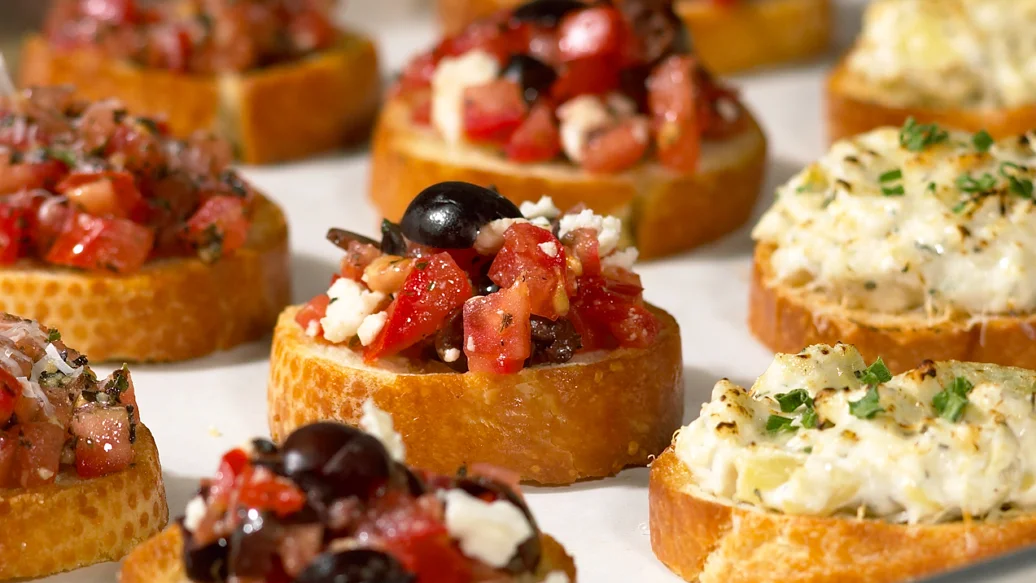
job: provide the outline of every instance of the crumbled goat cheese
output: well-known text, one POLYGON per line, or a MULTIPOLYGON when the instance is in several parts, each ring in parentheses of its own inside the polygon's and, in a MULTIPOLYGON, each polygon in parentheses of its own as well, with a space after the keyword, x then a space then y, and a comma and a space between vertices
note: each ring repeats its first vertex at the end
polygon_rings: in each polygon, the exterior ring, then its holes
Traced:
POLYGON ((567 157, 574 162, 581 162, 585 156, 585 149, 590 135, 595 131, 612 125, 615 121, 611 113, 602 100, 598 97, 591 95, 582 95, 566 102, 557 109, 557 114, 559 121, 559 132, 563 149, 567 157))
POLYGON ((315 320, 311 320, 307 326, 305 332, 307 336, 313 337, 317 337, 320 333, 320 326, 319 321, 315 320))
POLYGON ((552 571, 544 578, 542 583, 571 583, 570 579, 566 573, 562 571, 552 571))
POLYGON ((456 362, 460 357, 461 353, 459 349, 451 348, 444 351, 443 360, 448 363, 456 362))
POLYGON ((621 221, 617 217, 596 215, 592 210, 586 209, 577 214, 571 214, 562 216, 560 221, 559 238, 563 240, 570 232, 583 228, 592 229, 598 233, 599 247, 599 252, 602 257, 606 256, 617 248, 621 234, 621 221))
POLYGON ((394 460, 401 463, 405 461, 405 446, 399 433, 395 431, 392 417, 387 413, 376 406, 372 399, 367 399, 362 406, 363 414, 360 420, 360 425, 363 430, 375 437, 381 442, 394 460))
POLYGON ((191 499, 185 507, 184 526, 189 532, 195 531, 207 513, 207 508, 206 503, 203 497, 199 495, 191 499))
POLYGON ((552 241, 548 241, 537 245, 542 252, 550 257, 557 257, 558 253, 558 248, 556 243, 552 241))
POLYGON ((446 505, 445 514, 446 526, 451 536, 458 541, 461 549, 468 556, 479 560, 495 568, 502 568, 514 557, 520 545, 535 534, 528 520, 519 508, 507 500, 484 501, 462 490, 450 489, 443 496, 446 505))
POLYGON ((330 288, 327 293, 331 300, 327 308, 325 316, 320 320, 325 339, 331 342, 341 342, 349 339, 356 335, 365 318, 374 313, 386 297, 384 293, 368 291, 362 284, 347 278, 339 278, 330 288))
POLYGON ((485 225, 480 229, 475 241, 474 246, 475 250, 480 254, 485 255, 491 255, 500 250, 503 245, 504 241, 503 235, 513 224, 529 222, 525 219, 517 218, 506 218, 502 219, 497 219, 485 225))
POLYGON ((497 78, 500 66, 495 56, 477 48, 456 57, 446 57, 441 60, 432 76, 432 89, 431 122, 449 144, 463 141, 463 93, 466 88, 485 84, 497 78))
POLYGON ((521 203, 519 208, 522 215, 531 220, 537 218, 555 219, 562 213, 555 205, 550 196, 543 196, 536 202, 526 201, 521 203))
POLYGON ((639 256, 639 252, 635 247, 630 247, 625 249, 615 251, 602 259, 602 266, 606 266, 616 267, 628 270, 632 269, 639 256))
POLYGON ((371 344, 378 335, 384 326, 388 315, 384 310, 365 317, 357 330, 357 334, 362 345, 367 346, 371 344))

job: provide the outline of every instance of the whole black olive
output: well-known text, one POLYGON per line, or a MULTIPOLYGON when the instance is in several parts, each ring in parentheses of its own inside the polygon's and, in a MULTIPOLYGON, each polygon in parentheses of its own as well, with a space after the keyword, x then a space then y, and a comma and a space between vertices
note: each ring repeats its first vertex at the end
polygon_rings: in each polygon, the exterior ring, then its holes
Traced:
POLYGON ((386 219, 382 221, 381 227, 382 239, 379 249, 385 254, 401 256, 405 256, 407 251, 407 244, 399 225, 398 225, 386 219))
POLYGON ((321 422, 305 426, 292 433, 284 442, 282 450, 284 472, 312 496, 325 504, 339 497, 357 496, 365 498, 388 481, 392 474, 389 455, 378 439, 356 428, 334 422, 321 422))
POLYGON ((512 14, 512 19, 523 22, 532 22, 544 26, 550 27, 554 26, 569 12, 580 9, 587 5, 582 2, 571 0, 534 0, 517 7, 512 14))
POLYGON ((366 549, 359 549, 335 553, 325 553, 318 555, 296 579, 294 583, 414 583, 416 576, 408 572, 394 557, 378 551, 366 549))
POLYGON ((505 568, 512 573, 521 573, 534 572, 538 568, 542 555, 538 526, 530 510, 524 502, 509 486, 482 476, 460 477, 456 480, 456 487, 478 498, 500 499, 505 500, 518 507, 525 516, 533 530, 533 535, 519 546, 516 554, 505 568))
POLYGON ((190 536, 189 532, 183 529, 185 537, 183 556, 185 572, 189 580, 201 583, 222 583, 229 577, 228 561, 229 545, 228 539, 223 538, 204 546, 197 545, 190 536))
POLYGON ((416 243, 442 249, 464 249, 472 247, 480 229, 493 220, 505 218, 522 218, 521 212, 515 204, 492 190, 469 183, 450 181, 430 186, 417 195, 405 212, 401 224, 402 231, 406 238, 416 243))
POLYGON ((413 496, 418 497, 424 494, 428 491, 426 486, 422 480, 409 468, 403 464, 396 463, 396 469, 398 474, 405 477, 407 491, 413 496))
POLYGON ((327 240, 342 249, 347 251, 350 242, 355 241, 364 244, 369 244, 375 246, 380 246, 378 242, 368 237, 342 229, 336 228, 330 228, 326 235, 327 240))
POLYGON ((500 76, 518 83, 522 87, 524 100, 531 105, 542 95, 547 94, 557 79, 557 74, 552 67, 530 56, 519 54, 511 57, 500 76))

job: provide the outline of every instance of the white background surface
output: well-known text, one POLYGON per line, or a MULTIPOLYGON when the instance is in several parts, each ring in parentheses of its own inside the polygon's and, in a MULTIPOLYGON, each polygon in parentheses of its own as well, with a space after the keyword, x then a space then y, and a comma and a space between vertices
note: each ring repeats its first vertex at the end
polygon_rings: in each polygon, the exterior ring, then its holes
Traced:
MULTIPOLYGON (((269 346, 268 339, 203 359, 174 365, 133 367, 141 416, 158 440, 172 516, 178 516, 196 488, 198 479, 214 473, 221 453, 255 435, 268 435, 265 401, 269 346)), ((749 385, 769 364, 772 355, 749 335, 745 325, 751 246, 747 227, 716 244, 679 257, 640 266, 648 300, 674 313, 682 328, 687 407, 686 420, 694 419, 716 380, 725 377, 749 385)), ((529 489, 529 501, 542 529, 558 538, 576 558, 581 583, 676 583, 681 581, 655 560, 650 550, 647 523, 647 469, 634 469, 610 479, 587 482, 566 488, 529 489)), ((295 302, 302 302, 324 290, 330 274, 336 270, 340 252, 323 238, 328 226, 374 234, 378 218, 367 202, 367 151, 361 150, 286 166, 244 169, 245 175, 284 207, 290 220, 295 302)), ((858 0, 843 0, 838 16, 838 45, 825 60, 732 79, 768 132, 771 156, 768 180, 756 213, 768 206, 773 188, 823 151, 821 89, 824 72, 858 27, 858 0)), ((346 20, 377 38, 385 75, 397 71, 413 53, 435 42, 435 25, 418 0, 353 0, 344 11, 346 20)), ((105 564, 45 580, 51 583, 114 581, 116 564, 105 564)))

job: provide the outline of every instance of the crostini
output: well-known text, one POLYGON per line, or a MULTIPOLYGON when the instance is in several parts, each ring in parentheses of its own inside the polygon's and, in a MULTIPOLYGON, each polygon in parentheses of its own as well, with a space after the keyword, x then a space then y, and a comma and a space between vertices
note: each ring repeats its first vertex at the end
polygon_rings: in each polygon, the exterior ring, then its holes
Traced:
POLYGON ((88 365, 86 356, 66 346, 58 330, 8 314, 0 314, 0 580, 40 577, 104 561, 117 560, 167 525, 168 513, 157 448, 149 430, 140 422, 131 373, 123 367, 100 381, 88 365))
POLYGON ((540 532, 510 473, 490 467, 474 466, 453 477, 404 466, 404 452, 389 415, 366 402, 363 427, 371 433, 330 421, 303 426, 288 435, 280 447, 262 438, 224 455, 215 478, 203 481, 198 495, 188 503, 183 519, 133 552, 122 565, 121 583, 174 583, 222 581, 294 581, 298 583, 347 582, 410 583, 417 581, 446 581, 457 583, 574 583, 575 564, 556 541, 540 532))
MULTIPOLYGON (((809 58, 823 53, 829 45, 832 25, 830 0, 676 0, 673 7, 693 37, 695 50, 707 68, 718 74, 726 74, 769 65, 809 58)), ((473 21, 491 16, 500 10, 524 4, 530 6, 559 0, 535 0, 529 3, 518 0, 437 0, 439 19, 447 34, 456 34, 473 21)), ((624 3, 657 4, 657 0, 619 0, 624 3)))
POLYGON ((420 193, 398 225, 385 220, 381 243, 333 228, 328 237, 347 252, 329 290, 304 305, 283 312, 274 334, 268 397, 270 429, 276 439, 309 422, 329 418, 357 425, 364 415, 360 405, 369 398, 394 415, 414 465, 445 473, 473 463, 490 463, 518 473, 523 480, 555 485, 610 475, 630 465, 644 465, 664 448, 683 417, 682 359, 678 325, 669 314, 644 302, 639 277, 630 270, 637 250, 617 248, 621 221, 585 210, 562 214, 548 198, 519 208, 495 192, 468 183, 442 183, 420 193))
POLYGON ((598 213, 623 217, 627 230, 624 235, 647 259, 686 250, 731 232, 747 221, 759 192, 765 164, 766 141, 759 127, 732 90, 715 81, 689 51, 684 30, 667 1, 651 8, 638 3, 588 6, 577 2, 542 2, 479 21, 410 62, 379 118, 373 142, 370 194, 377 209, 390 220, 399 220, 415 193, 438 182, 459 181, 495 186, 514 202, 534 202, 549 194, 562 209, 584 203, 598 213))
POLYGON ((880 359, 869 365, 852 345, 814 345, 797 354, 780 354, 749 391, 727 380, 719 381, 697 420, 678 432, 671 447, 652 464, 649 489, 651 545, 657 557, 678 575, 695 583, 893 583, 915 580, 1036 543, 1036 481, 1036 413, 1032 407, 1036 374, 1031 370, 957 361, 931 362, 894 377, 880 359))
POLYGON ((185 139, 198 130, 217 131, 230 140, 238 157, 245 163, 258 164, 285 161, 332 150, 367 137, 380 97, 380 80, 374 43, 360 34, 335 28, 331 12, 336 3, 323 0, 184 0, 146 4, 131 0, 58 0, 41 34, 29 37, 24 44, 20 73, 21 86, 73 85, 81 96, 92 99, 120 98, 133 114, 164 118, 173 135, 185 139))
POLYGON ((1033 181, 1036 177, 1036 135, 1029 134, 996 142, 985 132, 970 134, 912 121, 900 128, 883 128, 836 143, 828 153, 778 189, 776 201, 752 232, 756 242, 749 306, 749 329, 774 351, 787 352, 809 344, 843 341, 853 344, 869 359, 881 356, 894 372, 912 369, 925 359, 977 361, 1036 369, 1036 289, 1029 268, 1036 263, 1036 247, 1030 241, 1036 229, 1033 181))
POLYGON ((876 0, 867 7, 861 34, 851 50, 830 74, 827 84, 827 121, 830 140, 834 141, 887 125, 900 125, 911 117, 921 123, 935 123, 973 132, 985 130, 998 139, 1021 134, 1036 127, 1036 86, 1026 64, 1032 60, 1031 26, 1036 22, 1036 1, 1024 0, 1006 5, 996 0, 876 0))
POLYGON ((286 223, 277 205, 256 193, 230 167, 230 148, 222 141, 201 134, 185 142, 170 139, 160 121, 130 115, 117 101, 77 102, 67 88, 39 88, 0 99, 0 309, 36 319, 61 330, 66 340, 96 360, 169 361, 196 357, 262 337, 290 299, 286 223))

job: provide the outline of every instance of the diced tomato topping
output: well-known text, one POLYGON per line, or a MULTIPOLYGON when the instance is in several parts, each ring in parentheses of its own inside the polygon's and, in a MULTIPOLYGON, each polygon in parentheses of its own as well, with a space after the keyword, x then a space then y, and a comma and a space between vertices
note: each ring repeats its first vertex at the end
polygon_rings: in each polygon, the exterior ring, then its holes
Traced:
POLYGON ((136 18, 138 13, 138 9, 136 0, 80 0, 79 5, 82 12, 86 15, 91 17, 114 25, 132 23, 136 18))
POLYGON ((592 57, 569 62, 562 66, 557 80, 552 87, 551 92, 552 97, 559 103, 566 101, 574 97, 585 94, 603 94, 616 89, 619 85, 619 69, 611 59, 592 57))
POLYGON ((79 213, 46 254, 46 260, 51 263, 90 270, 124 273, 135 271, 143 265, 151 251, 154 240, 154 231, 150 228, 136 224, 129 220, 113 218, 102 218, 79 213))
POLYGON ((143 198, 130 173, 126 172, 104 171, 105 172, 74 173, 67 175, 56 187, 56 191, 67 196, 71 202, 88 213, 96 216, 141 219, 145 207, 143 198))
POLYGON ((698 89, 695 83, 696 62, 692 57, 676 55, 667 59, 655 69, 648 79, 648 105, 654 120, 657 151, 661 164, 675 171, 688 172, 696 169, 701 150, 701 132, 698 107, 698 89))
POLYGON ((555 158, 561 151, 560 135, 552 110, 544 105, 538 105, 533 108, 531 112, 512 135, 505 148, 506 157, 513 161, 527 163, 546 161, 555 158))
POLYGON ((365 269, 375 259, 381 255, 380 249, 373 245, 356 241, 350 241, 348 245, 348 249, 340 264, 340 276, 355 281, 361 281, 365 269))
POLYGON ((229 494, 233 490, 238 477, 250 466, 250 461, 247 453, 243 450, 239 448, 228 452, 222 457, 218 471, 212 481, 210 489, 210 495, 213 500, 218 499, 229 494))
POLYGON ((60 459, 66 438, 66 430, 49 422, 31 422, 18 424, 17 449, 14 462, 13 481, 20 487, 27 488, 52 483, 59 471, 60 459))
POLYGON ((421 90, 413 93, 409 99, 411 116, 411 121, 416 124, 421 125, 427 125, 431 123, 431 92, 428 90, 421 90))
POLYGON ((398 353, 437 332, 450 313, 474 294, 467 275, 448 253, 439 253, 416 260, 401 289, 387 310, 387 319, 381 331, 364 353, 365 360, 369 362, 398 353))
POLYGON ((44 162, 36 163, 26 163, 10 164, 0 163, 0 194, 9 194, 24 190, 52 187, 68 169, 61 161, 53 160, 44 162))
POLYGON ((632 118, 624 121, 600 134, 595 136, 590 139, 584 151, 583 168, 590 172, 605 173, 616 173, 630 168, 637 164, 645 155, 649 144, 649 134, 647 126, 642 118, 632 118))
MULTIPOLYGON (((603 324, 622 347, 646 348, 654 341, 660 330, 660 324, 653 314, 645 307, 640 295, 642 290, 637 286, 598 276, 583 276, 577 282, 577 294, 572 299, 573 311, 578 312, 581 323, 585 326, 590 322, 603 324)), ((595 337, 594 330, 588 335, 595 337)))
POLYGON ((397 83, 397 87, 400 92, 404 94, 408 94, 416 90, 429 88, 439 60, 432 52, 428 52, 412 60, 402 72, 397 83))
POLYGON ((249 222, 244 213, 244 200, 236 196, 221 195, 212 197, 205 201, 187 222, 187 240, 198 249, 208 249, 214 251, 217 258, 241 248, 247 241, 249 222))
POLYGON ((171 23, 155 29, 150 38, 148 61, 149 67, 164 68, 172 72, 186 72, 190 65, 190 60, 194 45, 189 29, 184 25, 171 23))
POLYGON ((278 516, 285 517, 301 510, 306 501, 305 494, 289 480, 270 474, 263 473, 262 478, 259 472, 255 472, 247 483, 241 489, 238 494, 238 503, 246 507, 272 511, 278 516))
POLYGON ((0 265, 8 265, 13 263, 21 257, 26 237, 27 217, 24 209, 7 206, 0 206, 0 265))
POLYGON ((463 96, 463 125, 465 133, 470 140, 480 142, 505 143, 522 123, 528 111, 520 86, 513 81, 506 79, 499 79, 486 84, 465 88, 463 96))
POLYGON ((468 360, 469 370, 475 372, 508 374, 518 372, 524 365, 524 361, 531 356, 531 338, 529 286, 523 281, 490 295, 477 297, 465 302, 463 313, 464 341, 464 352, 468 360))
POLYGON ((504 244, 496 256, 488 274, 489 278, 501 288, 509 288, 519 282, 527 282, 531 313, 551 319, 564 315, 568 310, 568 297, 566 291, 566 257, 564 247, 551 232, 528 223, 515 223, 504 234, 504 244))
POLYGON ((581 264, 581 275, 598 275, 601 271, 601 265, 599 249, 599 241, 596 230, 591 229, 575 229, 566 236, 566 242, 571 248, 574 254, 581 264))
POLYGON ((308 331, 311 324, 315 323, 317 330, 317 336, 322 335, 322 331, 320 321, 326 314, 327 308, 330 302, 330 298, 325 294, 320 294, 312 299, 297 312, 295 320, 303 329, 308 331))
POLYGON ((163 164, 163 152, 160 140, 161 126, 156 126, 159 130, 158 135, 143 127, 134 127, 127 124, 119 124, 108 140, 105 149, 105 156, 122 155, 126 168, 133 170, 142 170, 159 167, 163 164))
POLYGON ((5 425, 14 412, 17 399, 21 396, 22 389, 21 384, 13 375, 4 368, 0 367, 0 426, 5 425))
POLYGON ((84 478, 91 478, 111 474, 125 469, 133 461, 133 452, 130 440, 130 415, 126 407, 105 407, 98 405, 79 408, 73 416, 69 429, 76 438, 75 455, 77 475, 84 478))
POLYGON ((562 62, 569 62, 590 57, 610 57, 619 51, 624 36, 623 31, 625 24, 621 15, 617 9, 609 6, 597 6, 581 10, 572 11, 563 18, 559 25, 558 36, 559 57, 562 62))
POLYGON ((528 43, 528 32, 525 26, 511 26, 500 21, 499 17, 479 20, 474 22, 457 35, 444 41, 437 50, 438 54, 454 56, 462 54, 475 49, 479 49, 494 55, 503 63, 510 55, 523 52, 526 48, 528 43))

